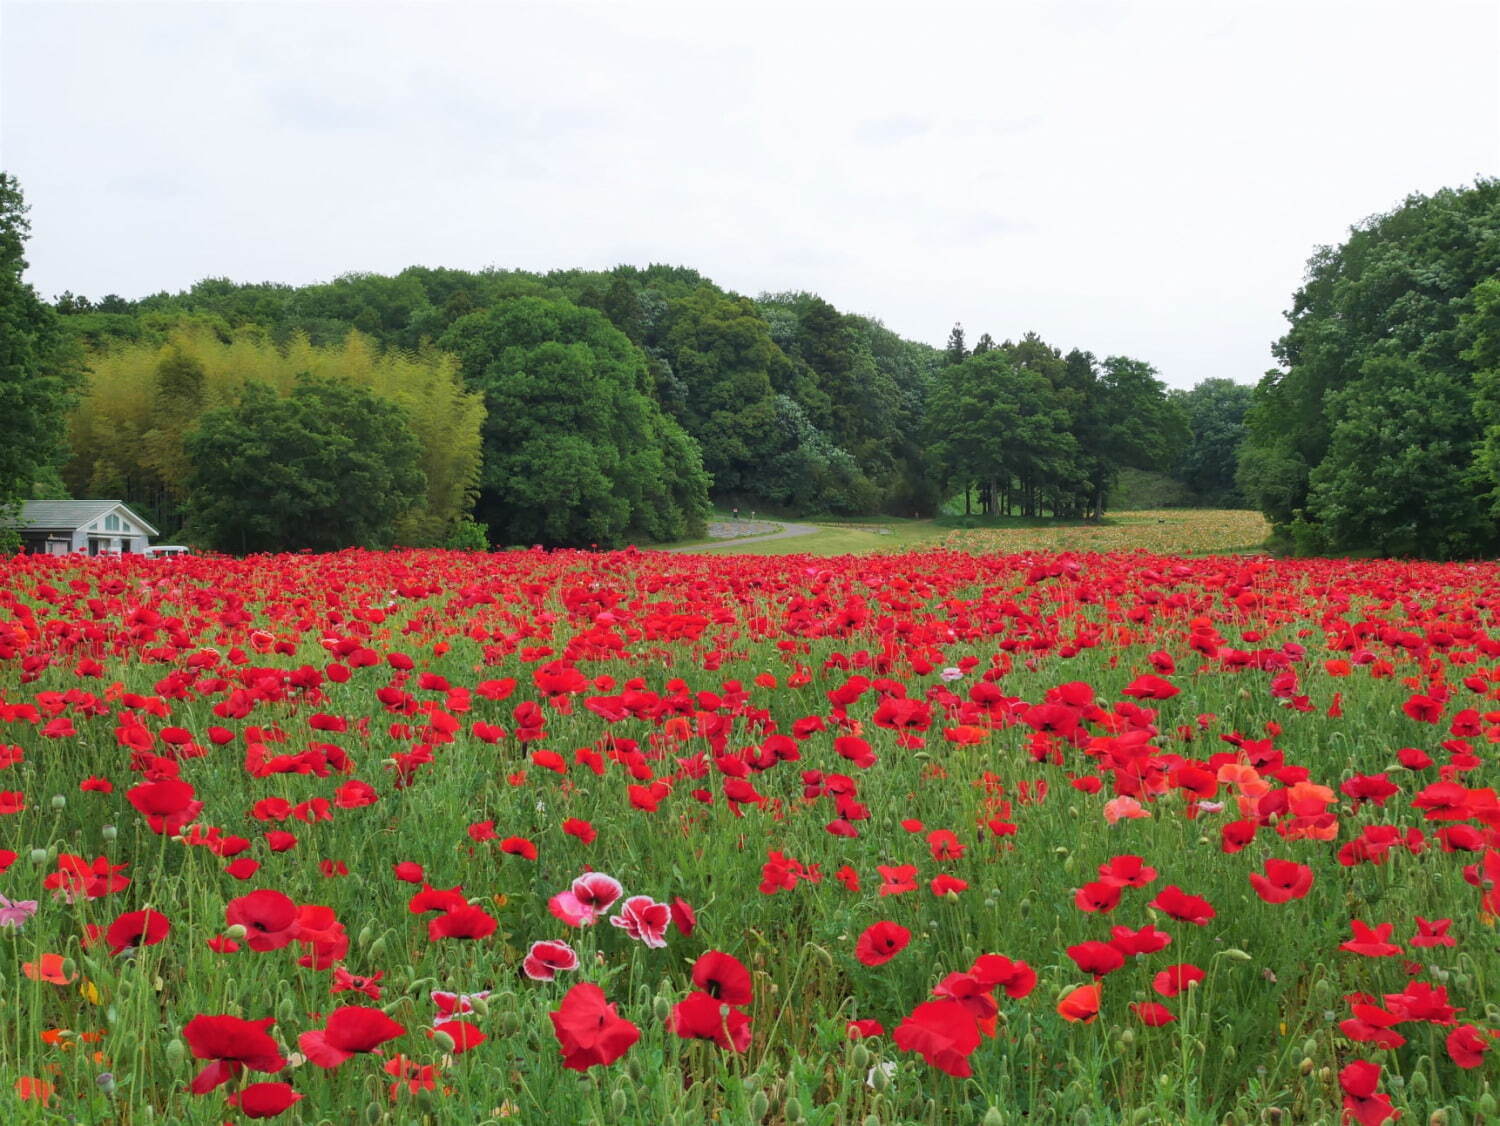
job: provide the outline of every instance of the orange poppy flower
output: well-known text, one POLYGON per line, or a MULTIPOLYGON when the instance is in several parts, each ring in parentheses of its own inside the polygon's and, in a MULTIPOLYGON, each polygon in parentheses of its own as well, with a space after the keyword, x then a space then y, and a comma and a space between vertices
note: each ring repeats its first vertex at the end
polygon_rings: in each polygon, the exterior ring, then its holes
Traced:
POLYGON ((61 954, 45 953, 35 963, 29 962, 23 963, 23 971, 29 979, 65 986, 77 979, 76 972, 70 975, 65 972, 65 960, 61 954))

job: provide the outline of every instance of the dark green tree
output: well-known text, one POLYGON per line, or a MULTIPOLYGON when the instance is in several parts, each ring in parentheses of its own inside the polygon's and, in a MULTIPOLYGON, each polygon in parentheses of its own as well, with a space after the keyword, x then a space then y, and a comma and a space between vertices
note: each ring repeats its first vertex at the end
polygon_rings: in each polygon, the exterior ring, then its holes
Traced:
POLYGON ((944 350, 946 363, 950 365, 962 363, 970 354, 966 346, 964 330, 962 324, 956 322, 951 330, 944 350))
POLYGON ((750 299, 727 296, 705 287, 670 303, 661 350, 671 373, 671 383, 663 388, 662 405, 702 447, 703 465, 713 477, 715 490, 722 493, 757 493, 759 473, 781 446, 775 386, 792 365, 770 337, 768 326, 750 299))
POLYGON ((1343 245, 1320 248, 1309 261, 1304 283, 1294 296, 1287 332, 1272 349, 1281 366, 1265 375, 1255 390, 1237 479, 1245 492, 1283 533, 1296 532, 1303 546, 1340 550, 1371 549, 1457 556, 1487 553, 1500 543, 1486 497, 1496 480, 1486 476, 1483 434, 1486 407, 1476 400, 1476 362, 1463 323, 1476 312, 1481 283, 1500 274, 1500 180, 1480 179, 1474 187, 1410 196, 1399 208, 1354 227, 1343 245), (1384 481, 1395 463, 1426 473, 1419 486, 1435 497, 1430 518, 1412 515, 1401 491, 1383 501, 1360 482, 1384 481), (1389 444, 1400 434, 1437 444, 1431 457, 1413 458, 1389 444), (1434 397, 1430 419, 1414 420, 1408 389, 1419 386, 1434 397))
POLYGON ((468 385, 484 394, 488 413, 483 432, 484 462, 475 516, 499 543, 614 547, 629 538, 668 540, 700 533, 707 518, 709 479, 697 444, 654 402, 644 355, 600 313, 563 300, 527 297, 508 301, 455 322, 440 343, 459 356, 468 385))
POLYGON ((424 500, 426 481, 420 466, 421 448, 400 408, 351 383, 302 376, 289 396, 281 397, 268 384, 249 382, 235 405, 205 412, 184 443, 193 466, 186 503, 190 533, 199 541, 221 550, 243 553, 298 549, 333 550, 351 546, 389 547, 395 519, 424 500))
MULTIPOLYGON (((27 266, 23 251, 29 232, 26 205, 17 179, 0 171, 0 515, 15 511, 22 501, 32 496, 39 480, 52 481, 69 409, 81 380, 81 358, 74 342, 62 331, 56 312, 21 278, 27 266)), ((0 535, 13 544, 15 535, 0 529, 0 535)))
POLYGON ((1173 471, 1176 477, 1205 502, 1224 507, 1243 506, 1244 498, 1236 483, 1239 450, 1246 434, 1245 417, 1254 395, 1253 387, 1222 378, 1202 380, 1190 390, 1173 392, 1171 396, 1186 416, 1190 433, 1189 441, 1180 449, 1173 471))

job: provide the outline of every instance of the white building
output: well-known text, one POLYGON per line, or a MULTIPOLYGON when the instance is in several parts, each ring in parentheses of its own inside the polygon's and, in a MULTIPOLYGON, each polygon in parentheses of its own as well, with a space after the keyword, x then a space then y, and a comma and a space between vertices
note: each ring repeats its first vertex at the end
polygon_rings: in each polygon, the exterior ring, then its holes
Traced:
POLYGON ((158 534, 156 530, 119 500, 41 500, 24 502, 18 519, 7 522, 20 531, 23 551, 29 553, 64 554, 86 552, 90 555, 105 553, 141 553, 148 545, 149 537, 158 534))

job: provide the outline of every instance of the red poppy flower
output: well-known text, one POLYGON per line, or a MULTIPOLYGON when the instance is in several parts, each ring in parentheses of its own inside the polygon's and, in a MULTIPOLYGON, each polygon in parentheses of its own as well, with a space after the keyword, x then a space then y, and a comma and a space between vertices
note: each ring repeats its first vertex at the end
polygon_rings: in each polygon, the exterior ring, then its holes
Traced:
POLYGON ((1173 918, 1201 926, 1216 915, 1214 909, 1206 899, 1185 893, 1176 885, 1168 885, 1149 905, 1160 910, 1173 918))
POLYGON ((1107 943, 1095 941, 1088 941, 1068 948, 1067 953, 1083 973, 1093 974, 1096 978, 1104 976, 1121 968, 1124 964, 1124 956, 1119 949, 1107 943))
POLYGON ((1344 1094, 1343 1105, 1347 1117, 1355 1120, 1363 1126, 1379 1126, 1388 1120, 1396 1118, 1399 1114, 1391 1105, 1389 1096, 1376 1094, 1381 1068, 1370 1061, 1358 1060, 1341 1070, 1339 1074, 1339 1083, 1344 1094))
POLYGON ((978 1022, 974 1014, 962 1004, 953 1000, 939 1000, 920 1003, 900 1024, 893 1033, 893 1041, 899 1050, 919 1053, 929 1065, 956 1077, 966 1077, 972 1074, 968 1058, 978 1046, 981 1036, 978 1022))
POLYGON ((461 1020, 449 1020, 436 1025, 429 1035, 438 1032, 446 1034, 453 1042, 452 1055, 460 1055, 485 1042, 487 1036, 474 1024, 461 1020))
POLYGON ((202 1094, 234 1078, 246 1069, 269 1073, 279 1072, 286 1064, 276 1043, 266 1031, 276 1022, 274 1018, 246 1020, 230 1015, 212 1016, 200 1014, 189 1021, 182 1031, 194 1058, 212 1061, 198 1073, 190 1085, 193 1093, 202 1094))
POLYGON ((697 923, 696 914, 692 906, 685 900, 680 897, 674 897, 670 909, 670 914, 673 925, 684 938, 692 935, 697 923))
POLYGON ((531 841, 521 837, 511 836, 502 840, 498 848, 502 853, 520 856, 526 860, 537 860, 538 852, 536 845, 531 841))
POLYGON ((159 944, 165 939, 170 930, 170 921, 158 912, 148 909, 124 913, 118 916, 108 929, 105 937, 113 955, 118 955, 128 949, 159 944))
POLYGON ((434 888, 424 882, 421 890, 408 899, 408 911, 414 915, 432 911, 444 912, 467 906, 467 901, 463 894, 461 884, 449 889, 440 889, 434 888))
POLYGON ((287 946, 295 939, 297 932, 298 909, 295 903, 283 893, 268 889, 261 889, 229 901, 225 910, 226 925, 241 926, 246 932, 246 943, 253 951, 270 951, 287 946))
POLYGON ((1354 938, 1340 944, 1339 948, 1368 957, 1382 957, 1402 954, 1402 948, 1387 941, 1393 930, 1393 923, 1384 923, 1372 928, 1360 920, 1351 920, 1351 926, 1354 938))
POLYGON ((1113 858, 1105 864, 1099 866, 1098 871, 1101 882, 1119 887, 1143 887, 1155 880, 1157 873, 1155 869, 1145 865, 1141 857, 1133 855, 1121 855, 1113 858))
POLYGON ((304 1097, 285 1082, 258 1082, 247 1086, 228 1097, 229 1104, 237 1107, 247 1118, 256 1119, 273 1117, 284 1112, 304 1097))
POLYGON ((1446 1045, 1449 1055, 1457 1066, 1468 1069, 1481 1066, 1485 1053, 1491 1049, 1496 1034, 1479 1028, 1471 1024, 1463 1024, 1454 1028, 1446 1038, 1446 1045))
POLYGON ((915 878, 917 870, 915 865, 887 866, 876 866, 883 880, 878 893, 883 896, 915 891, 917 887, 915 878))
POLYGON ((1456 939, 1446 933, 1452 923, 1452 919, 1443 919, 1430 921, 1420 916, 1416 916, 1415 920, 1419 933, 1408 942, 1414 947, 1456 946, 1456 939))
POLYGON ((619 1058, 639 1039, 640 1033, 636 1025, 618 1015, 615 1005, 606 1002, 603 990, 591 983, 579 983, 571 988, 562 1000, 559 1009, 549 1014, 563 1059, 564 1067, 582 1072, 593 1066, 607 1066, 619 1058))
POLYGON ((725 1050, 743 1052, 748 1048, 751 1040, 750 1018, 739 1009, 715 998, 707 992, 694 991, 671 1009, 667 1021, 668 1029, 680 1038, 712 1040, 725 1050))
POLYGON ((1156 953, 1168 946, 1172 940, 1170 935, 1149 924, 1137 930, 1118 925, 1111 928, 1111 938, 1109 944, 1118 950, 1127 957, 1156 953))
POLYGON ((1001 988, 1011 999, 1020 999, 1030 994, 1037 982, 1037 974, 1025 961, 1014 961, 1000 954, 986 954, 978 956, 968 972, 988 989, 1001 988))
POLYGON ((1167 1007, 1156 1002, 1132 1002, 1129 1007, 1143 1023, 1151 1027, 1160 1027, 1173 1022, 1178 1018, 1167 1007))
POLYGON ((494 933, 497 927, 497 920, 482 909, 465 903, 461 906, 451 908, 429 921, 428 936, 430 941, 446 938, 473 940, 485 938, 494 933))
POLYGON ((891 921, 882 921, 871 925, 860 935, 855 946, 855 956, 865 966, 877 966, 888 962, 907 946, 910 940, 910 931, 905 927, 891 921))
POLYGON ((692 981, 700 989, 721 1002, 732 1005, 747 1005, 751 1003, 753 995, 752 979, 747 968, 735 957, 724 952, 710 950, 701 955, 695 963, 692 972, 692 981))
POLYGON ((1277 904, 1305 897, 1310 890, 1314 879, 1311 868, 1288 860, 1267 859, 1264 865, 1265 874, 1253 873, 1249 874, 1249 881, 1256 892, 1265 902, 1277 904))
POLYGON ((1076 987, 1063 997, 1056 1008, 1059 1015, 1071 1022, 1091 1023, 1097 1018, 1102 998, 1102 988, 1098 983, 1076 987))
POLYGON ((299 1047, 308 1060, 318 1066, 327 1069, 336 1067, 356 1054, 374 1052, 383 1044, 404 1034, 406 1030, 380 1010, 361 1006, 345 1006, 335 1010, 329 1017, 325 1028, 302 1033, 298 1040, 299 1047))
POLYGON ((1074 904, 1080 910, 1087 913, 1107 913, 1115 909, 1121 898, 1121 885, 1109 883, 1101 880, 1085 884, 1075 893, 1074 904))
POLYGON ((1170 998, 1175 996, 1206 978, 1204 971, 1191 964, 1178 964, 1166 968, 1155 975, 1152 982, 1152 987, 1159 995, 1170 998))

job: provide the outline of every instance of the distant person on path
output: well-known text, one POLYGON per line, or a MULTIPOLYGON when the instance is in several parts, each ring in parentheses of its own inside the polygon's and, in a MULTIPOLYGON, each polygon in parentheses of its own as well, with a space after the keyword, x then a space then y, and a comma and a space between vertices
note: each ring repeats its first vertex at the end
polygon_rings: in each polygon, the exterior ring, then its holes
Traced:
POLYGON ((739 510, 737 506, 732 509, 732 514, 733 520, 737 523, 739 520, 739 510))

